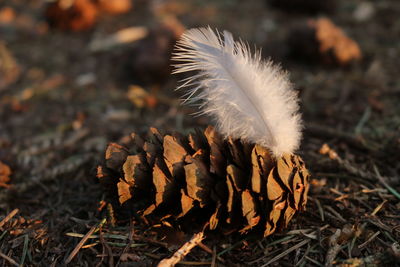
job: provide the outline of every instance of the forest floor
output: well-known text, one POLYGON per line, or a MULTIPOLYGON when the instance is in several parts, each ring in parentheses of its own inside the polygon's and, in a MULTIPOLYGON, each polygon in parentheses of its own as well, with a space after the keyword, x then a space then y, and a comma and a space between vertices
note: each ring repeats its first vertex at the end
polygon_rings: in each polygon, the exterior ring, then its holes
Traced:
MULTIPOLYGON (((0 266, 57 266, 70 262, 70 266, 153 266, 162 259, 170 256, 191 236, 184 236, 174 243, 163 240, 143 223, 132 221, 131 225, 112 226, 107 220, 107 210, 104 206, 104 193, 96 178, 96 168, 102 161, 107 144, 118 140, 132 132, 146 132, 150 126, 166 132, 177 131, 185 134, 208 125, 208 118, 191 116, 193 109, 181 106, 178 100, 181 93, 173 91, 177 83, 165 66, 170 54, 157 52, 163 45, 153 47, 139 41, 117 45, 94 52, 93 41, 128 27, 142 26, 155 32, 156 37, 165 18, 175 18, 187 28, 210 25, 215 28, 226 29, 249 43, 263 48, 263 57, 271 58, 289 72, 291 81, 299 91, 305 128, 301 147, 298 153, 304 160, 312 175, 307 210, 297 215, 285 230, 263 239, 247 235, 216 236, 206 232, 202 245, 194 248, 180 264, 184 266, 367 266, 395 266, 400 260, 400 73, 400 2, 395 0, 365 1, 361 0, 337 1, 335 11, 313 15, 278 9, 261 0, 241 1, 206 0, 134 1, 134 8, 128 13, 114 16, 102 14, 92 29, 80 32, 67 32, 49 27, 44 16, 45 0, 9 0, 0 2, 0 63, 0 118, 0 161, 11 168, 10 181, 2 184, 0 178, 0 266), (362 59, 346 67, 295 57, 290 52, 291 31, 295 26, 323 15, 329 18, 360 46, 362 59), (339 157, 330 157, 319 152, 326 143, 339 157), (6 76, 3 72, 5 56, 12 68, 6 76), (3 8, 10 8, 15 12, 10 18, 3 8), (84 240, 85 234, 94 232, 98 234, 84 240)), ((173 27, 180 29, 176 21, 172 20, 173 27)))

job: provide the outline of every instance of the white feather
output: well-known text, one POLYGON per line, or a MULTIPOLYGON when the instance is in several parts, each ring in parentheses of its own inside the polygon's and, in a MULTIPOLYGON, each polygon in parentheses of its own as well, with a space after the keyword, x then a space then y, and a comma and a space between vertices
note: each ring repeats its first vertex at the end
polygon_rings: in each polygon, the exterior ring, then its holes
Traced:
POLYGON ((217 130, 225 136, 229 136, 265 146, 277 157, 281 156, 285 153, 292 153, 298 148, 301 137, 301 117, 298 111, 298 100, 297 95, 288 79, 286 74, 279 67, 272 65, 272 61, 262 61, 260 53, 251 54, 250 49, 242 42, 235 42, 231 34, 227 31, 223 31, 223 38, 218 31, 214 32, 211 28, 200 28, 186 31, 178 42, 174 53, 173 60, 178 61, 174 73, 179 73, 193 71, 199 71, 196 75, 186 78, 178 88, 188 88, 184 98, 190 103, 200 102, 201 113, 210 115, 215 121, 217 130))

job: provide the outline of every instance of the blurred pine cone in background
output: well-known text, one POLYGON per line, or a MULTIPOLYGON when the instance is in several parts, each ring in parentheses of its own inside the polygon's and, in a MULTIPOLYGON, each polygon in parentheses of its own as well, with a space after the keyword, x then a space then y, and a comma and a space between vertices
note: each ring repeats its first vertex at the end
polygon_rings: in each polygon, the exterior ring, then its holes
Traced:
POLYGON ((199 131, 186 137, 176 134, 163 136, 153 127, 144 139, 135 133, 127 137, 119 144, 111 143, 106 150, 104 165, 98 167, 98 178, 108 193, 108 199, 112 206, 117 221, 122 221, 134 216, 140 216, 151 224, 165 221, 185 231, 193 231, 206 225, 211 229, 219 229, 227 233, 238 231, 243 233, 253 229, 261 231, 265 237, 286 226, 297 211, 304 210, 307 200, 309 174, 301 158, 295 155, 285 155, 278 159, 274 159, 268 150, 258 145, 245 144, 238 140, 229 139, 225 141, 209 126, 204 132, 199 131))
POLYGON ((50 3, 49 3, 45 11, 45 16, 50 26, 61 30, 74 31, 81 31, 90 29, 96 22, 97 18, 98 12, 97 6, 90 0, 60 0, 50 3))
POLYGON ((110 14, 122 14, 128 12, 132 7, 132 0, 95 0, 100 10, 110 14))

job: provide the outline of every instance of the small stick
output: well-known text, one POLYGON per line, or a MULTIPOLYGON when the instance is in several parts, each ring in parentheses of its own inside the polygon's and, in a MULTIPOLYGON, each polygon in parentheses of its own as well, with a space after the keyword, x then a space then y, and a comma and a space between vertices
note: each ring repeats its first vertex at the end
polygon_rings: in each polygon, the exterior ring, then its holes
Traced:
POLYGON ((204 234, 205 233, 201 232, 196 234, 192 237, 190 241, 186 242, 179 250, 174 253, 172 257, 165 259, 162 260, 158 265, 158 267, 170 267, 174 266, 178 263, 196 246, 203 240, 203 236, 204 234))
POLYGON ((217 266, 216 264, 217 256, 216 252, 216 248, 214 245, 212 252, 213 252, 212 255, 212 260, 211 267, 215 267, 217 266))
POLYGON ((100 243, 104 246, 109 258, 109 263, 108 261, 109 266, 113 267, 114 265, 114 260, 111 248, 110 247, 107 243, 106 241, 105 243, 104 237, 102 231, 100 231, 99 234, 100 243))
POLYGON ((0 252, 0 257, 1 257, 3 258, 11 264, 15 266, 20 266, 16 261, 4 254, 0 252))
POLYGON ((66 264, 70 263, 75 256, 92 234, 97 230, 99 226, 104 224, 105 222, 105 220, 101 220, 103 221, 99 223, 98 224, 93 226, 81 240, 73 250, 66 260, 65 259, 65 264, 66 264))
POLYGON ((15 209, 9 213, 0 223, 0 228, 4 226, 5 222, 6 223, 12 218, 19 212, 19 209, 15 209))
POLYGON ((367 245, 381 233, 382 232, 378 231, 374 234, 367 240, 363 243, 358 246, 358 249, 362 249, 367 246, 367 245))
MULTIPOLYGON (((208 253, 210 253, 214 258, 214 253, 215 253, 214 249, 212 250, 207 246, 204 244, 200 242, 198 245, 199 247, 200 248, 207 252, 208 253)), ((225 261, 225 260, 218 256, 216 256, 216 260, 217 258, 220 262, 224 263, 225 261)))
POLYGON ((380 174, 376 165, 373 165, 374 170, 377 178, 383 186, 385 186, 389 192, 390 192, 399 199, 400 199, 400 193, 396 191, 393 187, 389 186, 385 180, 380 174))
POLYGON ((342 222, 345 223, 347 222, 340 214, 331 207, 329 206, 324 206, 325 208, 335 215, 336 219, 337 219, 342 222))

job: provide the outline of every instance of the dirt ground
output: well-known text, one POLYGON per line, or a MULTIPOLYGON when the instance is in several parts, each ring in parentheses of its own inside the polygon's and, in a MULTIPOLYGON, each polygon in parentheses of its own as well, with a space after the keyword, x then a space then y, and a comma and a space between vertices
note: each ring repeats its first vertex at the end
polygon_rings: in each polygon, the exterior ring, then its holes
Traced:
POLYGON ((361 0, 335 0, 336 6, 311 13, 274 6, 271 1, 207 0, 133 1, 133 7, 127 14, 113 15, 101 13, 96 24, 88 30, 76 32, 64 31, 50 26, 45 19, 46 0, 1 0, 0 5, 0 123, 0 161, 11 168, 10 182, 0 185, 0 266, 59 266, 69 262, 69 266, 154 266, 163 258, 171 256, 190 235, 171 241, 165 240, 142 223, 133 220, 130 225, 113 226, 107 220, 107 208, 103 206, 104 193, 96 178, 96 168, 103 158, 107 143, 116 141, 132 132, 146 132, 151 125, 167 132, 176 131, 184 133, 208 126, 209 118, 190 116, 194 109, 179 105, 180 92, 175 92, 176 78, 169 75, 169 35, 163 39, 163 25, 168 24, 178 33, 180 24, 187 28, 209 25, 229 32, 263 49, 263 57, 271 58, 289 72, 291 81, 299 91, 305 127, 302 145, 298 152, 312 173, 310 196, 306 211, 296 216, 285 230, 264 239, 238 234, 220 236, 215 233, 207 233, 202 245, 194 248, 179 265, 186 266, 400 266, 400 79, 398 74, 400 67, 400 2, 396 0, 365 1, 361 0), (359 45, 363 59, 344 66, 293 54, 293 46, 302 41, 293 34, 293 29, 321 16, 329 18, 359 45), (151 31, 149 39, 120 44, 97 51, 92 50, 93 41, 105 38, 122 29, 142 26, 151 31), (325 143, 337 154, 336 158, 321 154, 320 149, 325 143), (96 230, 96 235, 79 244, 87 232, 96 230), (143 99, 134 94, 140 91, 144 95, 143 99))

